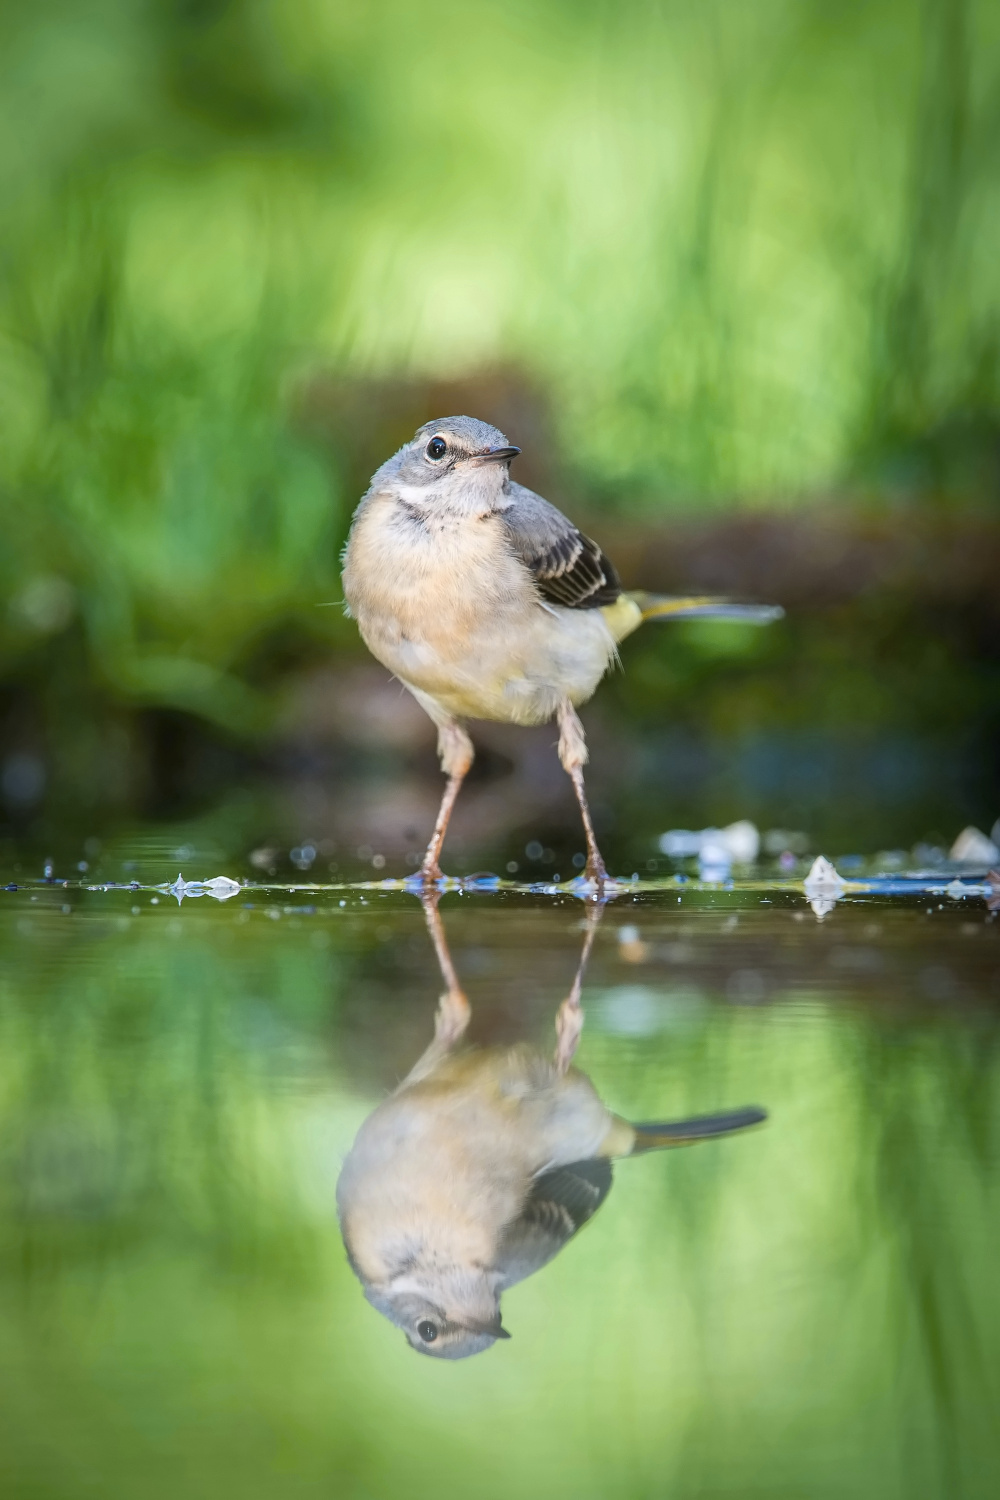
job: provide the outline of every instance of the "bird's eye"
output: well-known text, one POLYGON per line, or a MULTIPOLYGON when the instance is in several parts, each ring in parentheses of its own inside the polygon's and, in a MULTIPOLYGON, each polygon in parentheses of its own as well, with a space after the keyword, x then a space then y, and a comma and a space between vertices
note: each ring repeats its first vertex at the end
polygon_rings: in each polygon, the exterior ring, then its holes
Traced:
POLYGON ((447 451, 447 444, 441 437, 435 436, 429 442, 426 449, 427 456, 436 461, 441 459, 447 451))
POLYGON ((417 1324, 417 1332, 421 1339, 426 1343, 431 1343, 437 1339, 439 1330, 435 1324, 428 1320, 423 1320, 417 1324))

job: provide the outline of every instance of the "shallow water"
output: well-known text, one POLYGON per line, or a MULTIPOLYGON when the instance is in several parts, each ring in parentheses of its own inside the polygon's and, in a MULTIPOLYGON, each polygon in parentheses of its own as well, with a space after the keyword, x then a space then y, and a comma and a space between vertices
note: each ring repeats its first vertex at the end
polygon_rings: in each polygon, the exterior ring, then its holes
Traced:
MULTIPOLYGON (((768 1123, 738 1136, 617 1163, 608 1201, 549 1264, 503 1294, 507 1341, 454 1365, 420 1358, 365 1299, 344 1254, 335 1211, 335 1181, 358 1128, 428 1046, 442 983, 420 901, 398 890, 253 888, 216 902, 151 889, 177 874, 164 863, 140 869, 138 890, 28 881, 0 894, 0 1375, 4 1495, 133 1497, 470 1495, 855 1497, 994 1496, 1000 1481, 1000 1300, 995 1269, 1000 1213, 1000 923, 982 896, 846 894, 819 920, 798 883, 728 889, 662 883, 623 894, 600 915, 581 992, 585 1021, 576 1061, 608 1108, 630 1119, 668 1119, 759 1103, 768 1123)), ((569 893, 446 892, 439 906, 453 961, 472 1006, 471 1042, 485 1047, 524 1042, 547 1054, 595 912, 569 893)))

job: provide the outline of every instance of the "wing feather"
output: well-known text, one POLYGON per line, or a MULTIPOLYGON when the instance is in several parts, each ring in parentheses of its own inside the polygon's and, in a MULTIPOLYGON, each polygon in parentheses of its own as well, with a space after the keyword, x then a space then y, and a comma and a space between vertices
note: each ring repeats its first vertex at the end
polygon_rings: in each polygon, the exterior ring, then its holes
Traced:
POLYGON ((612 1185, 611 1162, 605 1158, 576 1162, 541 1174, 533 1183, 520 1215, 505 1229, 496 1265, 502 1274, 504 1287, 513 1285, 537 1271, 556 1255, 601 1206, 612 1185))
POLYGON ((506 492, 507 505, 501 516, 513 549, 529 569, 544 600, 567 608, 590 609, 612 604, 620 596, 621 586, 616 570, 597 543, 583 533, 554 506, 530 490, 511 481, 506 492))

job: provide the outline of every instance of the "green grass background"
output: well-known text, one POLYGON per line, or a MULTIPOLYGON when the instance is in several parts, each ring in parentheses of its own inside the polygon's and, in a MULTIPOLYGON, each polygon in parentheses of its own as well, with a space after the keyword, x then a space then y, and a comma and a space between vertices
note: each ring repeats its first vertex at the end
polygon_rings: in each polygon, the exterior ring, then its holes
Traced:
POLYGON ((545 410, 546 460, 561 498, 609 518, 665 519, 708 507, 807 507, 833 494, 876 506, 994 506, 997 476, 1000 160, 996 152, 1000 19, 980 0, 877 0, 828 6, 808 0, 478 3, 304 0, 46 0, 0 8, 0 393, 4 414, 0 469, 0 683, 45 682, 64 719, 125 705, 175 708, 245 736, 269 721, 258 658, 276 632, 332 649, 349 640, 335 612, 314 605, 339 596, 338 553, 363 475, 356 453, 399 441, 385 382, 466 380, 483 371, 511 371, 545 410))

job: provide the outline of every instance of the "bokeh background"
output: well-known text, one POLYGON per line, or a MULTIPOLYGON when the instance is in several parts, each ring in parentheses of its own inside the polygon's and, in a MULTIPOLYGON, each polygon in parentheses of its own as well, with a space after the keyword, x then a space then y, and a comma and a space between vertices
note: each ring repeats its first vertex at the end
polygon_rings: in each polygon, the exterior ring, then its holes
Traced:
MULTIPOLYGON (((765 835, 762 873, 801 874, 821 851, 844 871, 934 865, 967 823, 989 833, 1000 809, 1000 7, 962 0, 0 0, 0 1045, 0 1489, 14 1500, 558 1495, 696 1500, 990 1500, 998 1493, 1000 1108, 997 920, 975 895, 844 900, 820 923, 798 891, 667 888, 616 900, 594 942, 580 1061, 611 1108, 642 1119, 762 1103, 772 1123, 747 1137, 622 1165, 611 1200, 577 1242, 504 1305, 515 1340, 479 1362, 431 1366, 363 1302, 335 1228, 333 1180, 356 1127, 426 1045, 440 982, 416 900, 384 890, 246 891, 225 904, 148 889, 183 874, 322 883, 407 872, 424 844, 441 789, 429 722, 365 652, 340 608, 339 551, 370 473, 423 420, 463 410, 497 423, 524 449, 515 469, 605 544, 629 586, 717 591, 786 608, 769 630, 698 624, 640 631, 586 710, 594 818, 613 873, 671 871, 659 834, 751 818, 765 835)), ((507 892, 445 895, 443 912, 480 1041, 551 1043, 552 1019, 580 957, 580 903, 507 892)), ((581 829, 551 731, 476 726, 479 757, 452 824, 445 869, 570 875, 581 829)))
MULTIPOLYGON (((0 9, 0 508, 0 720, 3 835, 58 849, 136 822, 191 819, 240 849, 312 839, 335 863, 380 856, 389 874, 422 842, 439 788, 429 727, 364 653, 340 609, 339 556, 352 510, 373 468, 426 418, 464 410, 498 423, 524 450, 517 475, 563 505, 606 545, 633 586, 713 589, 784 604, 788 619, 767 632, 693 625, 643 633, 588 712, 599 828, 614 857, 650 852, 652 832, 742 818, 804 829, 830 851, 947 846, 964 822, 988 829, 1000 810, 1000 152, 1000 13, 982 0, 755 1, 573 0, 491 3, 301 0, 8 0, 0 9)), ((492 727, 454 832, 457 863, 503 859, 536 838, 560 857, 579 836, 546 730, 532 736, 492 727)))

